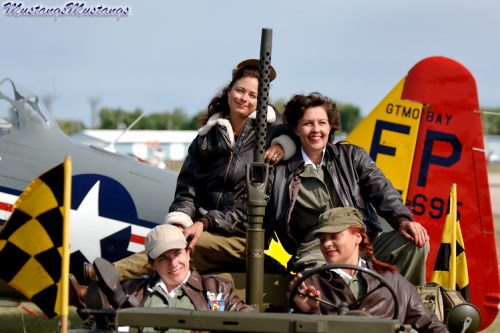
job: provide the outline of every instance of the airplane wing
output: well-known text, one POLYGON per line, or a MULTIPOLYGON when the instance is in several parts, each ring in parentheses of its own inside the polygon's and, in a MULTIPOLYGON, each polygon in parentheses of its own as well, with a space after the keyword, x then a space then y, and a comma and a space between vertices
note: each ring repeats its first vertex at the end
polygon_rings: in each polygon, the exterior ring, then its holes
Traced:
POLYGON ((402 194, 407 206, 411 209, 415 219, 427 228, 430 238, 431 249, 427 261, 427 281, 433 271, 440 243, 447 210, 449 190, 453 183, 457 183, 457 203, 468 266, 471 303, 479 308, 482 316, 481 330, 490 325, 497 316, 500 302, 500 288, 493 219, 487 175, 486 157, 476 84, 473 75, 460 63, 446 57, 429 57, 417 63, 386 97, 346 139, 350 142, 364 147, 394 185, 402 194))
MULTIPOLYGON (((38 100, 34 94, 24 91, 9 79, 0 81, 0 150, 0 226, 8 219, 12 212, 13 205, 28 184, 41 173, 60 163, 66 155, 71 155, 73 160, 71 218, 71 270, 78 276, 82 274, 82 261, 92 262, 95 257, 102 257, 113 262, 143 249, 145 237, 148 231, 157 224, 162 223, 175 193, 177 173, 142 163, 129 156, 110 152, 104 149, 80 144, 63 133, 49 113, 37 104, 38 100)), ((2 296, 2 288, 0 283, 0 296, 2 296)))

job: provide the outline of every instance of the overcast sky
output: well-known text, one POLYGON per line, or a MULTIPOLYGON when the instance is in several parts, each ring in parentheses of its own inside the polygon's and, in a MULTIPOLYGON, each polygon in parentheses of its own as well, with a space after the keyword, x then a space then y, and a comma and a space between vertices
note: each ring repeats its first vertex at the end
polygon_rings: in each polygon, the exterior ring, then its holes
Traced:
MULTIPOLYGON (((128 111, 142 107, 147 113, 169 111, 180 106, 191 115, 205 108, 212 96, 229 81, 232 67, 242 59, 259 56, 261 28, 273 29, 272 62, 279 73, 270 90, 271 99, 288 98, 297 93, 321 92, 340 102, 358 105, 365 116, 417 62, 427 57, 439 55, 457 60, 470 70, 477 79, 481 107, 500 107, 500 1, 494 0, 260 0, 245 1, 235 0, 108 0, 78 2, 88 7, 100 4, 129 11, 129 15, 121 17, 52 17, 30 16, 15 17, 7 15, 8 1, 2 1, 0 20, 2 46, 0 50, 1 78, 8 77, 40 96, 54 95, 53 112, 58 119, 76 119, 84 121, 88 127, 91 123, 89 97, 99 97, 99 107, 120 107, 128 111)), ((25 0, 22 5, 27 8, 37 4, 48 7, 64 8, 69 0, 25 0)))

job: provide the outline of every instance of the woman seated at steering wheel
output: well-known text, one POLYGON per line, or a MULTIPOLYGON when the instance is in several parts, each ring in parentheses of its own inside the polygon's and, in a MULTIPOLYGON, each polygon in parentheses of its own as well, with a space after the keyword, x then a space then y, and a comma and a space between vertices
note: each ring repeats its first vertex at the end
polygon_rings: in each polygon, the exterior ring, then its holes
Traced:
POLYGON ((313 233, 319 238, 321 251, 328 264, 353 265, 352 268, 316 269, 317 274, 313 274, 303 280, 301 273, 296 276, 292 282, 291 287, 297 282, 301 283, 292 290, 293 304, 296 311, 300 312, 320 314, 338 314, 337 308, 331 305, 347 304, 350 310, 362 310, 354 312, 381 318, 396 319, 406 325, 410 325, 416 332, 447 332, 446 326, 440 322, 435 314, 427 310, 414 286, 398 273, 395 267, 381 262, 374 258, 372 246, 367 236, 361 215, 355 208, 349 207, 331 209, 320 215, 319 221, 320 227, 313 233), (355 268, 357 265, 379 274, 368 274, 355 268), (375 275, 383 277, 379 282, 375 275))

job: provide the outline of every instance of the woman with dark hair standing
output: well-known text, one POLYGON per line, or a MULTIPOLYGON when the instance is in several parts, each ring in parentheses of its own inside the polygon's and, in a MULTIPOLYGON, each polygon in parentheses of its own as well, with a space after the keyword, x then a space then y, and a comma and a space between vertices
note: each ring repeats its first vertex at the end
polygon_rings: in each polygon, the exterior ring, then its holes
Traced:
MULTIPOLYGON (((256 132, 255 130, 259 72, 259 59, 248 59, 241 62, 233 69, 231 82, 220 91, 209 103, 207 112, 200 120, 198 134, 189 147, 188 153, 178 177, 175 197, 164 223, 176 225, 182 229, 189 242, 188 246, 192 251, 191 258, 195 267, 202 273, 213 270, 221 269, 225 271, 245 269, 245 256, 247 215, 246 206, 246 164, 253 161, 256 132)), ((292 133, 281 122, 281 116, 271 107, 267 109, 267 137, 265 159, 272 164, 295 155, 295 144, 288 134, 292 133)), ((147 261, 145 254, 141 253, 124 259, 114 264, 121 273, 122 280, 144 274, 147 261)), ((268 77, 271 82, 277 75, 272 66, 268 77)))
POLYGON ((269 217, 283 246, 292 256, 288 268, 297 272, 316 267, 325 262, 319 247, 319 240, 313 235, 318 226, 318 216, 329 209, 339 207, 354 207, 361 213, 369 236, 373 240, 376 258, 382 261, 396 265, 404 276, 415 285, 425 284, 425 262, 428 249, 428 237, 425 229, 419 222, 414 222, 411 213, 404 205, 400 194, 375 164, 366 151, 359 147, 346 142, 334 143, 334 132, 340 128, 340 115, 334 101, 318 93, 307 95, 294 95, 286 105, 283 117, 285 122, 295 133, 300 141, 301 149, 289 160, 276 166, 274 172, 269 217), (380 214, 395 230, 383 234, 378 218, 380 214))

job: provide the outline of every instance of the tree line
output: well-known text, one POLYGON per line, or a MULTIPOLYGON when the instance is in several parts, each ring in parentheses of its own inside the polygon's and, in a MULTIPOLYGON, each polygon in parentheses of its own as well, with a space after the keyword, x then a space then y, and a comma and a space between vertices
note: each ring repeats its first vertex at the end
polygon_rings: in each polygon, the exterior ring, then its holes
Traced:
MULTIPOLYGON (((203 110, 192 116, 188 115, 182 108, 176 108, 172 111, 167 111, 146 115, 132 128, 138 130, 198 130, 198 120, 207 110, 203 110)), ((142 109, 136 109, 132 111, 124 110, 120 108, 113 108, 103 107, 99 113, 99 127, 96 129, 125 129, 131 124, 143 113, 142 109)), ((359 107, 351 104, 338 103, 338 107, 341 115, 341 132, 348 133, 353 129, 361 122, 362 118, 359 107)), ((485 135, 500 135, 500 108, 485 108, 481 111, 481 115, 483 126, 483 131, 485 135)), ((58 120, 59 125, 66 134, 70 135, 81 131, 86 128, 82 121, 66 120, 58 120)), ((278 99, 272 103, 281 113, 284 109, 285 99, 278 99)))
POLYGON ((489 135, 500 135, 500 108, 484 108, 481 114, 484 134, 489 135))
MULTIPOLYGON (((207 111, 203 110, 192 116, 188 115, 182 108, 176 108, 172 111, 166 111, 143 116, 132 128, 136 130, 197 130, 200 117, 207 111)), ((97 129, 125 129, 142 115, 143 110, 138 108, 132 111, 128 111, 120 108, 113 108, 103 107, 99 113, 99 125, 97 129)), ((349 133, 362 119, 359 107, 349 104, 340 104, 338 106, 341 116, 342 132, 349 133)), ((82 131, 86 127, 82 121, 66 120, 58 120, 58 123, 64 132, 69 135, 82 131)), ((285 99, 278 99, 272 103, 280 113, 284 110, 285 99)))

